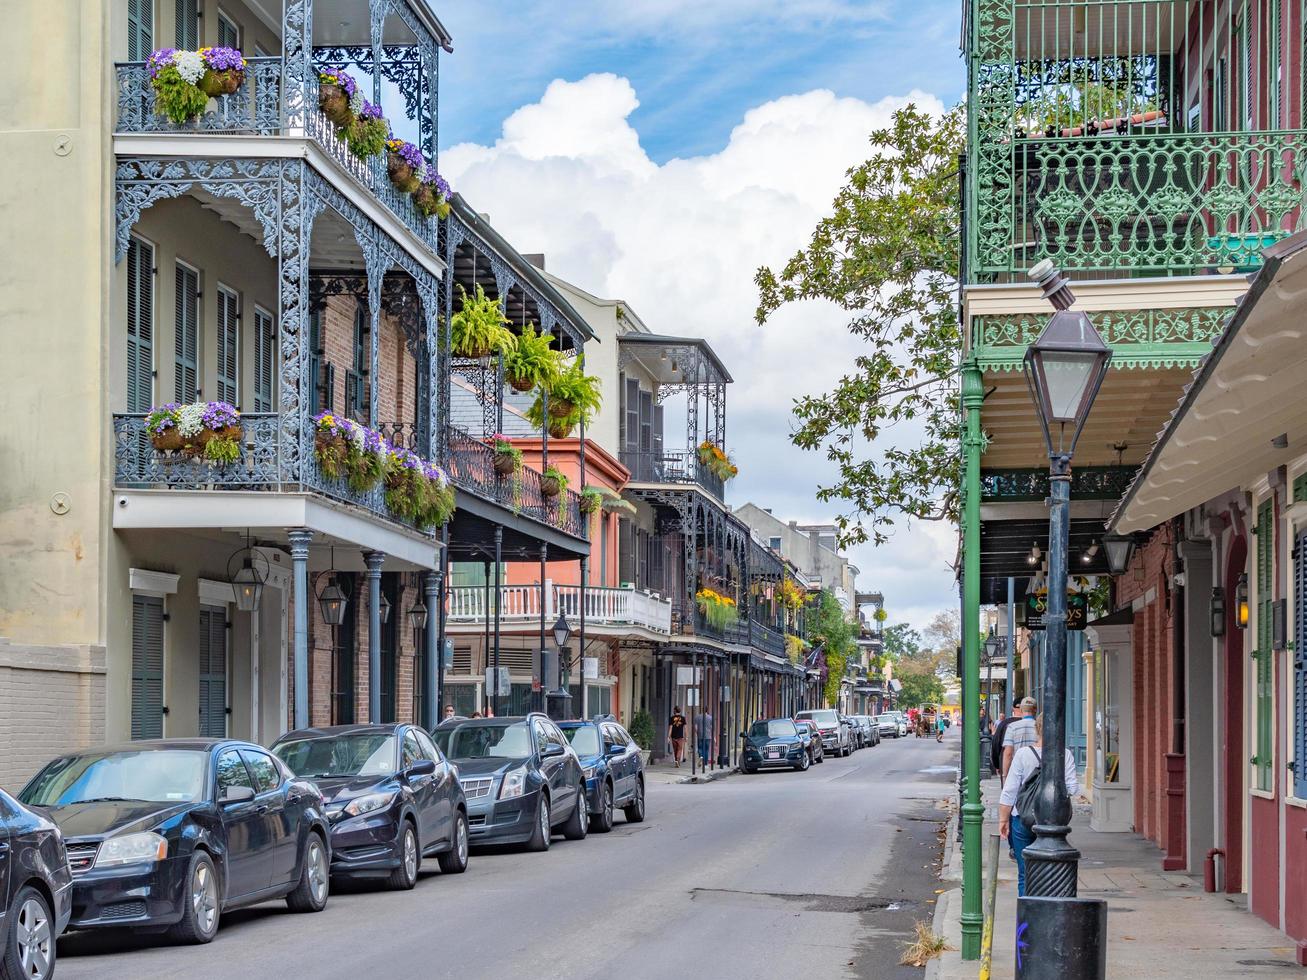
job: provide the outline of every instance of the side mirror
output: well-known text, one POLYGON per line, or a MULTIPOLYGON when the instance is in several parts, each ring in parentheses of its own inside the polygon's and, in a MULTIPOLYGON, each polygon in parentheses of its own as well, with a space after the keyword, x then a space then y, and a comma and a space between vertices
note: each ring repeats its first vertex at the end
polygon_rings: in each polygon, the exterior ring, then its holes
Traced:
POLYGON ((607 754, 611 756, 616 756, 623 755, 626 750, 625 746, 617 744, 609 744, 606 749, 607 754))
POLYGON ((565 751, 563 746, 553 742, 547 744, 542 758, 552 758, 564 755, 565 751))
POLYGON ((220 802, 225 805, 231 805, 241 803, 248 802, 254 799, 256 794, 253 788, 246 786, 235 785, 226 787, 223 792, 220 802))
POLYGON ((742 739, 744 739, 748 737, 746 732, 741 731, 738 736, 742 739))
POLYGON ((436 769, 436 765, 434 761, 429 759, 417 759, 410 766, 407 771, 407 775, 411 777, 419 777, 434 774, 436 769))

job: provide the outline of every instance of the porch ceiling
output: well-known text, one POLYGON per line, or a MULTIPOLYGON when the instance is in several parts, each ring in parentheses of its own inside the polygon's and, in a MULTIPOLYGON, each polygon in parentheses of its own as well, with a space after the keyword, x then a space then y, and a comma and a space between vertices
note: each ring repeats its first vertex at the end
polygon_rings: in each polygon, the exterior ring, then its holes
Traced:
MULTIPOLYGON (((364 272, 363 255, 357 243, 352 226, 343 216, 330 208, 324 208, 313 227, 310 245, 310 266, 327 269, 364 272)), ((263 228, 251 210, 234 199, 214 196, 195 185, 189 193, 206 209, 250 238, 262 248, 263 228)))

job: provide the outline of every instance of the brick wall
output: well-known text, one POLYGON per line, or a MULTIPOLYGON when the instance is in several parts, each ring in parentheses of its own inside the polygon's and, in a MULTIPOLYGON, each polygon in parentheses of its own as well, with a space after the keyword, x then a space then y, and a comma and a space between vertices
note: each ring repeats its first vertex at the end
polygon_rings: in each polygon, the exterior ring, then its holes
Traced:
MULTIPOLYGON (((377 391, 378 399, 378 418, 370 422, 415 424, 416 418, 416 361, 404 342, 403 332, 392 318, 383 313, 378 344, 379 378, 377 391)), ((357 299, 347 295, 337 295, 328 298, 322 317, 324 361, 335 366, 335 384, 332 394, 332 405, 339 412, 345 409, 346 372, 354 367, 354 328, 357 299)))

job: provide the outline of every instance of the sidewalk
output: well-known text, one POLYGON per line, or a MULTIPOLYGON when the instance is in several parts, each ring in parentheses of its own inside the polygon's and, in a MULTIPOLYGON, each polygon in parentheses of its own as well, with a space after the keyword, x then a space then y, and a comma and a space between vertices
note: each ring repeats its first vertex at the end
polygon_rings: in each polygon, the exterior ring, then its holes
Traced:
MULTIPOLYGON (((1294 951, 1281 933, 1244 910, 1243 897, 1203 893, 1201 878, 1161 871, 1161 851, 1135 834, 1103 834, 1089 830, 1089 806, 1080 803, 1073 817, 1071 840, 1083 856, 1079 868, 1079 896, 1108 899, 1108 977, 1112 980, 1135 977, 1226 978, 1296 967, 1294 951)), ((961 961, 961 847, 955 843, 956 824, 951 822, 943 873, 945 893, 940 896, 934 920, 935 933, 943 934, 954 951, 945 953, 926 968, 926 980, 960 980, 978 977, 979 963, 961 961)), ((1014 977, 1014 936, 1016 904, 1016 865, 1001 841, 991 977, 1001 980, 1014 977)), ((998 833, 997 811, 998 779, 990 778, 981 785, 986 809, 981 848, 986 849, 989 835, 998 833)))
POLYGON ((645 766, 644 771, 649 782, 667 784, 711 782, 728 777, 738 771, 731 768, 710 768, 706 773, 696 765, 694 775, 692 775, 689 761, 685 761, 679 769, 669 762, 652 763, 645 766))

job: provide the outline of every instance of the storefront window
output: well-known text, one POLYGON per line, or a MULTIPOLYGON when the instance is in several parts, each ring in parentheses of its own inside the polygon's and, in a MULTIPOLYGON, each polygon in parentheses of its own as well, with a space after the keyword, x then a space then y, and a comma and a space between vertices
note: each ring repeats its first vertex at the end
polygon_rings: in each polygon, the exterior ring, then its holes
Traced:
POLYGON ((444 704, 453 704, 456 715, 469 717, 479 709, 477 694, 477 684, 455 684, 447 683, 443 695, 444 704))
POLYGON ((1119 782, 1120 748, 1120 685, 1118 655, 1101 649, 1094 652, 1096 685, 1095 712, 1096 772, 1100 781, 1106 783, 1119 782))

